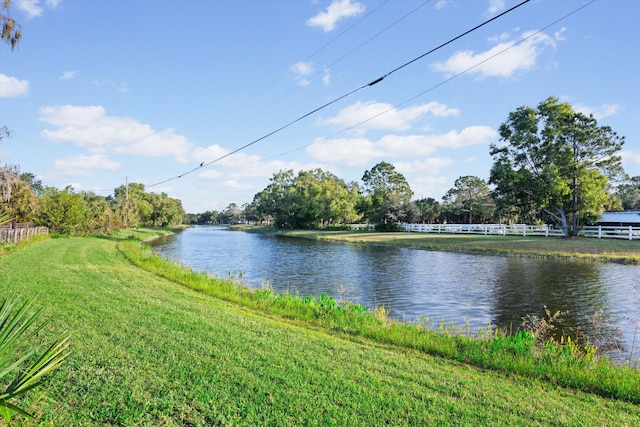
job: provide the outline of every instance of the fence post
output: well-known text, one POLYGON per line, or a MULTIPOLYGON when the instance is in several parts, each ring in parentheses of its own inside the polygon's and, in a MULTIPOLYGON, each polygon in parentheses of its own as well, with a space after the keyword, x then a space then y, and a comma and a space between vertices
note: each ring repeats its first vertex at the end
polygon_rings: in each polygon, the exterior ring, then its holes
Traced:
POLYGON ((600 223, 598 226, 598 238, 601 238, 602 236, 602 227, 600 223))
POLYGON ((628 228, 629 232, 629 240, 632 240, 633 236, 633 232, 632 227, 630 224, 628 228))

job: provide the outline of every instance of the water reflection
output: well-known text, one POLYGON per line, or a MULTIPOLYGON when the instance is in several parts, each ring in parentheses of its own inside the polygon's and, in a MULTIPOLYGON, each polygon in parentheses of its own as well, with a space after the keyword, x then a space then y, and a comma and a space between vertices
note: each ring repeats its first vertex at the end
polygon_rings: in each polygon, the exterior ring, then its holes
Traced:
POLYGON ((522 258, 516 258, 504 263, 496 271, 496 284, 494 296, 495 305, 493 322, 498 325, 520 324, 524 313, 544 317, 544 304, 553 313, 560 310, 567 313, 563 316, 566 325, 588 328, 587 318, 593 315, 596 307, 606 316, 611 316, 611 309, 608 299, 608 294, 604 287, 605 280, 601 270, 604 264, 588 262, 570 262, 554 260, 542 260, 522 258))
MULTIPOLYGON (((467 322, 473 331, 490 324, 495 327, 506 328, 519 326, 524 316, 531 315, 544 316, 543 306, 547 305, 551 311, 566 311, 565 322, 566 327, 580 327, 588 333, 595 331, 586 318, 597 311, 614 320, 614 326, 625 330, 623 340, 629 345, 633 342, 636 326, 632 321, 640 318, 640 267, 613 264, 529 258, 474 255, 378 245, 354 245, 324 242, 273 235, 263 235, 229 231, 218 227, 196 227, 157 241, 154 248, 165 256, 177 260, 199 271, 205 271, 221 277, 242 272, 242 278, 248 286, 255 287, 268 284, 278 291, 293 291, 305 295, 329 294, 338 299, 346 299, 371 307, 383 305, 394 317, 408 321, 427 315, 437 323, 442 318, 459 326, 467 322)), ((640 343, 640 332, 635 339, 640 343)))

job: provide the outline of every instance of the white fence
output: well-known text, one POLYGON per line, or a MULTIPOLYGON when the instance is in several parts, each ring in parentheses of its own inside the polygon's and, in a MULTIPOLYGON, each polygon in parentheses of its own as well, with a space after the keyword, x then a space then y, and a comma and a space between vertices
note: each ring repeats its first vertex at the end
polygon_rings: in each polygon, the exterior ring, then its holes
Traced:
POLYGON ((605 238, 625 239, 626 240, 640 239, 640 227, 624 226, 592 226, 588 227, 584 227, 581 232, 584 237, 605 238))
POLYGON ((412 232, 439 233, 458 234, 473 234, 496 235, 542 236, 548 237, 551 236, 565 236, 562 230, 553 228, 546 225, 532 226, 524 224, 514 224, 510 225, 502 224, 402 224, 403 231, 412 232))
MULTIPOLYGON (((531 226, 523 224, 515 224, 511 225, 499 224, 401 224, 404 231, 410 232, 464 234, 505 235, 534 236, 543 236, 548 237, 552 236, 563 237, 564 233, 562 230, 544 225, 538 226, 531 226)), ((625 239, 627 240, 640 239, 640 227, 624 226, 591 226, 582 228, 580 235, 584 237, 625 239)))

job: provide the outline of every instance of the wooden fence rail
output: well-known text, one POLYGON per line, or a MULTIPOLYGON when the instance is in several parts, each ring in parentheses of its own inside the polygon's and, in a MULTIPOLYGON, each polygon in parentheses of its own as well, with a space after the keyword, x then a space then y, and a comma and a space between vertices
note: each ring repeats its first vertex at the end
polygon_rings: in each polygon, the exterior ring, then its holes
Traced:
POLYGON ((16 243, 23 239, 36 235, 41 234, 48 234, 50 230, 46 227, 39 226, 41 227, 18 227, 14 228, 6 227, 0 227, 0 242, 12 243, 16 243))
MULTIPOLYGON (((559 237, 565 236, 563 230, 544 225, 538 226, 532 226, 524 224, 514 224, 510 225, 500 224, 402 224, 404 231, 411 232, 465 234, 504 235, 559 237)), ((580 234, 585 237, 629 239, 640 239, 640 227, 623 226, 619 227, 592 226, 583 228, 580 234)))

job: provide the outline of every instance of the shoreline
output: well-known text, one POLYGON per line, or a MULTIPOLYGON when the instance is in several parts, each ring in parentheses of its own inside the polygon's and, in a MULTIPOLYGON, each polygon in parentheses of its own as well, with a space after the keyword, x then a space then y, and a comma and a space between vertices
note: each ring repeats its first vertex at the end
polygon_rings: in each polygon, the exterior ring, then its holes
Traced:
POLYGON ((636 240, 631 241, 610 239, 541 237, 497 236, 398 232, 338 231, 310 230, 276 230, 272 228, 239 226, 228 226, 233 230, 269 234, 275 234, 293 237, 353 244, 371 244, 403 246, 429 250, 476 254, 562 259, 578 261, 603 262, 633 265, 640 265, 640 241, 636 240))

